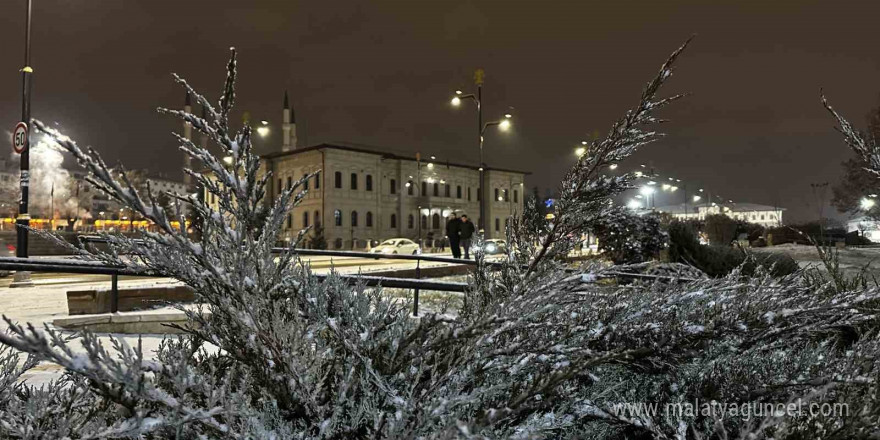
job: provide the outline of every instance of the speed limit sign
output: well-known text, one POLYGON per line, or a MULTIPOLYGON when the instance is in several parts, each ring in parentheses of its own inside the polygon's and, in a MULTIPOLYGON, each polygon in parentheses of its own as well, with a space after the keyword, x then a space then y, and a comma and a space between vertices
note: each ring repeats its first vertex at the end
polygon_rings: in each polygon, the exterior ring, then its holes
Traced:
POLYGON ((13 131, 12 138, 12 142, 14 151, 19 154, 23 152, 27 145, 28 139, 28 125, 24 122, 19 122, 15 127, 13 131))

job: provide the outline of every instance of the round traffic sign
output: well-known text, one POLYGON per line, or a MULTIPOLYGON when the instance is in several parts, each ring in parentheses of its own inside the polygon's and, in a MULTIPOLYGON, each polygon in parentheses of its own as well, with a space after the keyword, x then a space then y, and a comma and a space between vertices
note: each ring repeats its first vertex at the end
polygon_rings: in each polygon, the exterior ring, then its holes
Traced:
POLYGON ((23 152, 27 145, 28 141, 28 125, 24 122, 19 122, 15 127, 13 131, 12 138, 12 142, 14 151, 19 154, 23 152))

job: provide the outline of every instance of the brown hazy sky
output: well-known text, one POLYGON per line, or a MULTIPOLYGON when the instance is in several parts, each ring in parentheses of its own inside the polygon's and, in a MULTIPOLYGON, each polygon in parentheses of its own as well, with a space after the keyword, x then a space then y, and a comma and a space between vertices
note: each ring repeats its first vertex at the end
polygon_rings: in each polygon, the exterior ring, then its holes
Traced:
MULTIPOLYGON (((271 0, 34 0, 33 63, 35 69, 33 116, 59 122, 69 136, 99 149, 109 160, 169 173, 178 169, 182 159, 168 133, 178 128, 177 121, 155 114, 155 106, 182 107, 183 93, 169 78, 176 71, 215 99, 222 84, 228 46, 240 49, 238 109, 278 126, 283 90, 288 89, 295 107, 300 140, 308 144, 341 141, 477 163, 473 112, 453 109, 447 103, 453 89, 469 89, 474 67, 485 68, 484 111, 489 118, 515 106, 515 131, 486 136, 487 164, 529 170, 528 186, 554 187, 564 166, 571 163, 575 144, 596 130, 603 132, 631 105, 667 55, 691 34, 698 36, 680 61, 666 93, 689 92, 693 95, 664 112, 666 138, 642 150, 624 169, 651 162, 661 174, 672 175, 735 200, 786 206, 792 219, 812 219, 818 215, 809 183, 837 180, 847 152, 818 101, 821 86, 836 107, 861 127, 867 110, 880 103, 880 0, 774 1, 446 1, 302 2, 271 0)), ((24 0, 3 0, 0 6, 0 112, 6 131, 19 119, 24 0)), ((261 148, 267 152, 279 143, 277 129, 261 148)))

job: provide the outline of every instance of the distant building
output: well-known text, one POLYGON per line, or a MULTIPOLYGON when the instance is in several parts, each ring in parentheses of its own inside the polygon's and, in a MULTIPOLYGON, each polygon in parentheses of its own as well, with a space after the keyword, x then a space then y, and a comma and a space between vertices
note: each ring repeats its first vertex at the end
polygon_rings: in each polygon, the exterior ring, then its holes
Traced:
POLYGON ((860 236, 864 237, 873 242, 880 242, 880 221, 864 216, 847 221, 847 232, 858 232, 860 236))
MULTIPOLYGON (((503 238, 510 215, 523 211, 525 172, 493 168, 485 169, 486 187, 482 195, 479 186, 479 167, 472 165, 455 164, 423 157, 418 162, 416 156, 405 156, 351 145, 325 144, 303 147, 297 146, 295 121, 285 92, 282 127, 283 131, 281 151, 263 156, 263 170, 272 172, 273 177, 267 188, 269 202, 276 200, 281 191, 306 175, 316 173, 302 189, 309 191, 299 205, 290 212, 282 227, 282 239, 293 239, 302 228, 321 225, 329 249, 363 249, 371 242, 398 237, 428 240, 432 238, 438 240, 445 236, 446 217, 451 213, 466 214, 477 226, 479 221, 479 199, 487 196, 485 229, 487 238, 503 238)), ((204 194, 209 204, 216 204, 215 198, 209 194, 204 194)))
POLYGON ((715 204, 707 206, 705 205, 683 205, 685 204, 657 207, 656 211, 670 214, 675 218, 686 220, 704 220, 707 215, 716 214, 724 214, 734 219, 756 224, 766 227, 774 227, 783 225, 783 212, 785 208, 749 203, 732 203, 723 206, 715 204))

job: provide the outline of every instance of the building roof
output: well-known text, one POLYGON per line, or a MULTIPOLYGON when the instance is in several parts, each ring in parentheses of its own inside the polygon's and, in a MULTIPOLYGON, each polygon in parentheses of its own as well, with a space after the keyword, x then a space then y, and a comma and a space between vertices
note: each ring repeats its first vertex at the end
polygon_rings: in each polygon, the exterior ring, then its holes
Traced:
POLYGON ((731 209, 735 212, 741 212, 764 211, 783 211, 787 209, 785 208, 776 206, 772 206, 750 203, 736 203, 731 205, 731 209))
MULTIPOLYGON (((394 153, 379 151, 364 147, 323 143, 316 145, 302 148, 298 148, 290 151, 280 151, 262 155, 263 159, 274 159, 290 155, 294 155, 310 151, 314 151, 326 149, 332 149, 370 154, 381 156, 386 159, 406 160, 413 161, 417 159, 413 156, 404 156, 394 153)), ((480 170, 478 166, 439 161, 432 161, 439 165, 445 165, 476 170, 480 170)), ((496 168, 487 166, 486 169, 490 171, 499 171, 523 174, 530 176, 531 172, 510 169, 496 168)))
MULTIPOLYGON (((745 212, 768 211, 784 211, 786 208, 750 203, 735 203, 731 204, 722 204, 721 206, 729 207, 732 212, 745 212)), ((673 214, 680 214, 686 212, 685 204, 678 204, 676 205, 671 205, 656 207, 656 211, 667 212, 673 214)), ((705 208, 707 204, 698 202, 696 203, 687 203, 687 213, 695 213, 694 209, 705 208)))

